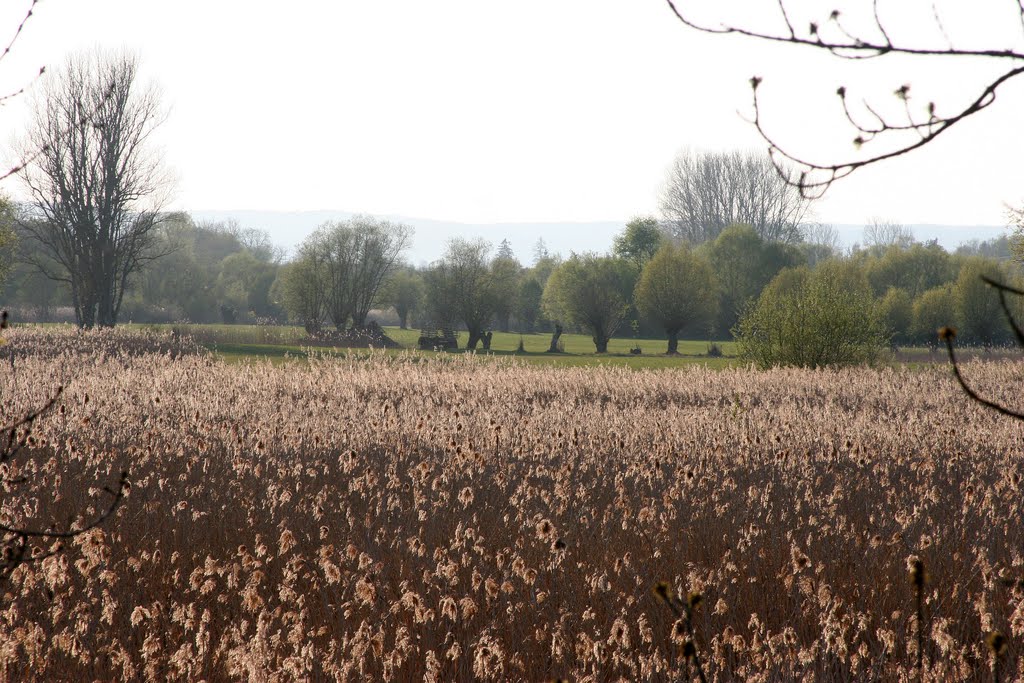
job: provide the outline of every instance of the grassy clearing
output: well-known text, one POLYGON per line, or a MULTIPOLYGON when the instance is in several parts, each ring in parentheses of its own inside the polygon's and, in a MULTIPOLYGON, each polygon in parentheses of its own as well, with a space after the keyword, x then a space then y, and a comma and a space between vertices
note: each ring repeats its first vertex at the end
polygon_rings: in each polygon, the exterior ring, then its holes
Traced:
MULTIPOLYGON (((592 341, 587 335, 566 333, 561 336, 564 353, 546 354, 550 341, 550 333, 527 334, 494 332, 491 351, 477 350, 477 356, 514 357, 530 365, 580 367, 622 366, 634 369, 666 369, 694 366, 704 366, 714 369, 739 366, 736 343, 731 341, 715 341, 724 355, 720 357, 707 356, 709 342, 696 340, 679 341, 679 356, 664 356, 665 340, 648 338, 636 340, 623 337, 611 339, 608 354, 596 355, 592 341), (636 356, 628 352, 637 343, 644 353, 636 356), (525 352, 517 351, 521 338, 525 352)), ((158 331, 176 330, 191 336, 229 363, 242 363, 255 360, 268 360, 276 364, 291 358, 307 359, 310 349, 304 342, 306 334, 302 327, 210 324, 192 325, 157 325, 127 324, 119 327, 129 330, 158 331)), ((948 360, 944 351, 925 347, 900 347, 897 352, 883 354, 880 365, 918 368, 947 364, 948 360)), ((1017 347, 984 349, 965 347, 957 350, 961 360, 1019 360, 1023 352, 1017 347)), ((389 354, 415 353, 430 357, 438 353, 414 351, 421 330, 384 327, 387 335, 401 345, 402 349, 385 351, 389 354)), ((364 357, 367 351, 320 347, 314 353, 345 357, 364 357)), ((464 348, 456 352, 444 352, 450 355, 468 353, 464 348)), ((459 337, 460 345, 466 342, 464 331, 459 337)))
MULTIPOLYGON (((680 341, 678 356, 670 357, 663 355, 667 342, 659 339, 614 338, 610 341, 608 354, 595 354, 593 341, 584 334, 563 334, 561 338, 564 353, 548 354, 550 333, 526 334, 494 332, 490 352, 477 349, 477 355, 504 357, 514 356, 529 364, 583 367, 612 365, 640 369, 657 369, 696 365, 705 365, 712 368, 728 367, 736 363, 734 342, 716 342, 724 354, 721 358, 707 356, 709 341, 680 341), (644 353, 637 355, 629 353, 636 343, 644 353), (517 351, 521 339, 524 351, 517 351)), ((175 330, 188 334, 229 362, 244 362, 248 360, 267 359, 276 362, 290 358, 307 358, 310 347, 302 342, 306 336, 301 326, 214 325, 129 325, 125 327, 148 330, 175 330)), ((415 348, 420 333, 418 329, 402 330, 396 327, 384 327, 386 334, 402 346, 402 350, 388 350, 389 354, 408 353, 415 348)), ((365 351, 336 348, 315 349, 317 353, 342 356, 365 354, 365 351)), ((460 344, 465 344, 466 336, 464 332, 459 337, 460 344)), ((430 357, 437 352, 421 352, 430 357)), ((465 348, 456 353, 467 353, 465 348)))

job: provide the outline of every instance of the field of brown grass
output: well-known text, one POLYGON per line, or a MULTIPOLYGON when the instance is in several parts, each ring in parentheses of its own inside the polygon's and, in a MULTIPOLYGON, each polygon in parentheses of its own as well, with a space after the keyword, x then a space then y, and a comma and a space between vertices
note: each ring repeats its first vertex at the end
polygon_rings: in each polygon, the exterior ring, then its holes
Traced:
MULTIPOLYGON (((696 680, 695 663, 681 656, 686 629, 651 590, 661 580, 682 597, 695 590, 704 596, 692 619, 696 654, 709 680, 915 680, 918 619, 907 563, 919 557, 925 568, 922 664, 926 681, 992 680, 992 656, 983 641, 995 629, 1010 641, 1000 663, 1002 680, 1019 680, 1024 628, 1024 532, 1022 487, 1024 426, 968 403, 946 369, 808 371, 688 370, 670 371, 525 367, 462 356, 428 359, 411 356, 227 366, 166 339, 160 354, 144 354, 147 343, 123 334, 54 337, 31 330, 13 330, 1 351, 0 410, 7 421, 46 401, 58 385, 66 387, 58 406, 34 426, 31 447, 10 475, 25 475, 28 483, 6 485, 0 515, 4 524, 42 527, 87 518, 107 504, 99 489, 128 469, 131 490, 113 518, 54 557, 18 568, 0 592, 0 680, 505 681, 696 680)), ((965 373, 982 394, 1020 406, 1024 363, 967 363, 965 373)))

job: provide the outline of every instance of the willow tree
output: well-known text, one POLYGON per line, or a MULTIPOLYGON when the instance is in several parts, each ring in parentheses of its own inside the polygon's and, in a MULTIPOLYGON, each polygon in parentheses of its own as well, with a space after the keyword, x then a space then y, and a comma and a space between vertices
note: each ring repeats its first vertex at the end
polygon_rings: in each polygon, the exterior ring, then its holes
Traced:
POLYGON ((591 254, 574 254, 552 273, 545 287, 542 301, 545 312, 550 319, 582 327, 591 333, 597 353, 606 353, 609 341, 624 321, 629 308, 630 296, 635 275, 632 266, 622 259, 591 254))
POLYGON ((401 254, 410 246, 412 230, 409 226, 367 216, 356 216, 348 221, 326 221, 303 243, 303 250, 309 254, 314 254, 323 268, 318 276, 319 286, 324 289, 326 313, 339 331, 344 330, 349 319, 355 329, 364 328, 369 312, 381 296, 383 285, 401 264, 401 254))
POLYGON ((449 241, 444 255, 426 272, 427 302, 434 322, 440 327, 447 327, 459 322, 465 325, 468 333, 466 349, 473 350, 482 339, 497 312, 499 295, 499 281, 494 278, 491 270, 490 244, 483 239, 469 240, 454 238, 449 241))
POLYGON ((71 293, 78 325, 86 328, 116 324, 128 279, 148 261, 162 254, 156 248, 156 227, 160 221, 161 191, 167 180, 158 156, 154 155, 149 145, 153 132, 163 118, 156 89, 138 84, 138 61, 132 55, 95 52, 71 57, 63 68, 45 81, 35 102, 32 122, 23 142, 28 163, 24 177, 33 201, 32 209, 21 225, 23 235, 37 243, 41 257, 32 263, 48 277, 65 283, 71 293))
POLYGON ((643 269, 634 294, 635 302, 641 313, 664 329, 668 338, 667 354, 673 355, 678 352, 678 338, 681 331, 690 330, 706 333, 712 325, 718 311, 718 286, 713 270, 707 261, 696 254, 685 243, 677 247, 670 244, 659 250, 643 269))

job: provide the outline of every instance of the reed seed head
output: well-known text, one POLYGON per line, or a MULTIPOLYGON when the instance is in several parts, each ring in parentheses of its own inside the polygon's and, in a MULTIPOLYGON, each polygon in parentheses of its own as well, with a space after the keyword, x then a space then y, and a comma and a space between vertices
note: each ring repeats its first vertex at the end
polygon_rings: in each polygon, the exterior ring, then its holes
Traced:
POLYGON ((986 643, 990 651, 997 657, 999 657, 1005 654, 1008 648, 1008 640, 999 630, 991 631, 986 638, 986 643))

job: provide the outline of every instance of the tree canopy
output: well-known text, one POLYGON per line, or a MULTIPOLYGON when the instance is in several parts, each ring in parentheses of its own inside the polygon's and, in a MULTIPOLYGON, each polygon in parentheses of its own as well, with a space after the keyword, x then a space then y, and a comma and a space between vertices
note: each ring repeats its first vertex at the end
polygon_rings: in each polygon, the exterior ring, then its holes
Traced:
POLYGON ((717 282, 709 263, 691 250, 688 245, 677 246, 667 245, 661 248, 653 258, 644 267, 634 293, 636 304, 641 314, 664 329, 668 337, 667 354, 677 353, 679 334, 685 330, 706 334, 712 325, 718 310, 717 282))
POLYGON ((851 278, 851 271, 826 263, 813 270, 805 266, 782 271, 763 291, 755 304, 749 306, 737 326, 736 335, 741 357, 754 362, 764 369, 778 364, 817 368, 832 365, 855 364, 873 361, 888 342, 885 326, 865 278, 851 278))
POLYGON ((654 256, 665 241, 666 236, 657 219, 652 216, 633 218, 621 233, 614 238, 613 251, 615 255, 632 263, 639 272, 650 259, 654 256))
POLYGON ((592 254, 574 254, 552 272, 544 291, 543 298, 544 310, 551 319, 579 326, 590 332, 598 353, 605 353, 610 339, 621 325, 629 308, 633 278, 632 269, 620 259, 592 254))
POLYGON ((484 239, 467 240, 455 238, 449 241, 445 255, 426 272, 426 286, 430 310, 436 324, 443 326, 453 326, 457 322, 463 322, 468 332, 467 348, 472 350, 480 342, 496 313, 498 306, 498 284, 492 276, 490 252, 491 247, 484 239))

